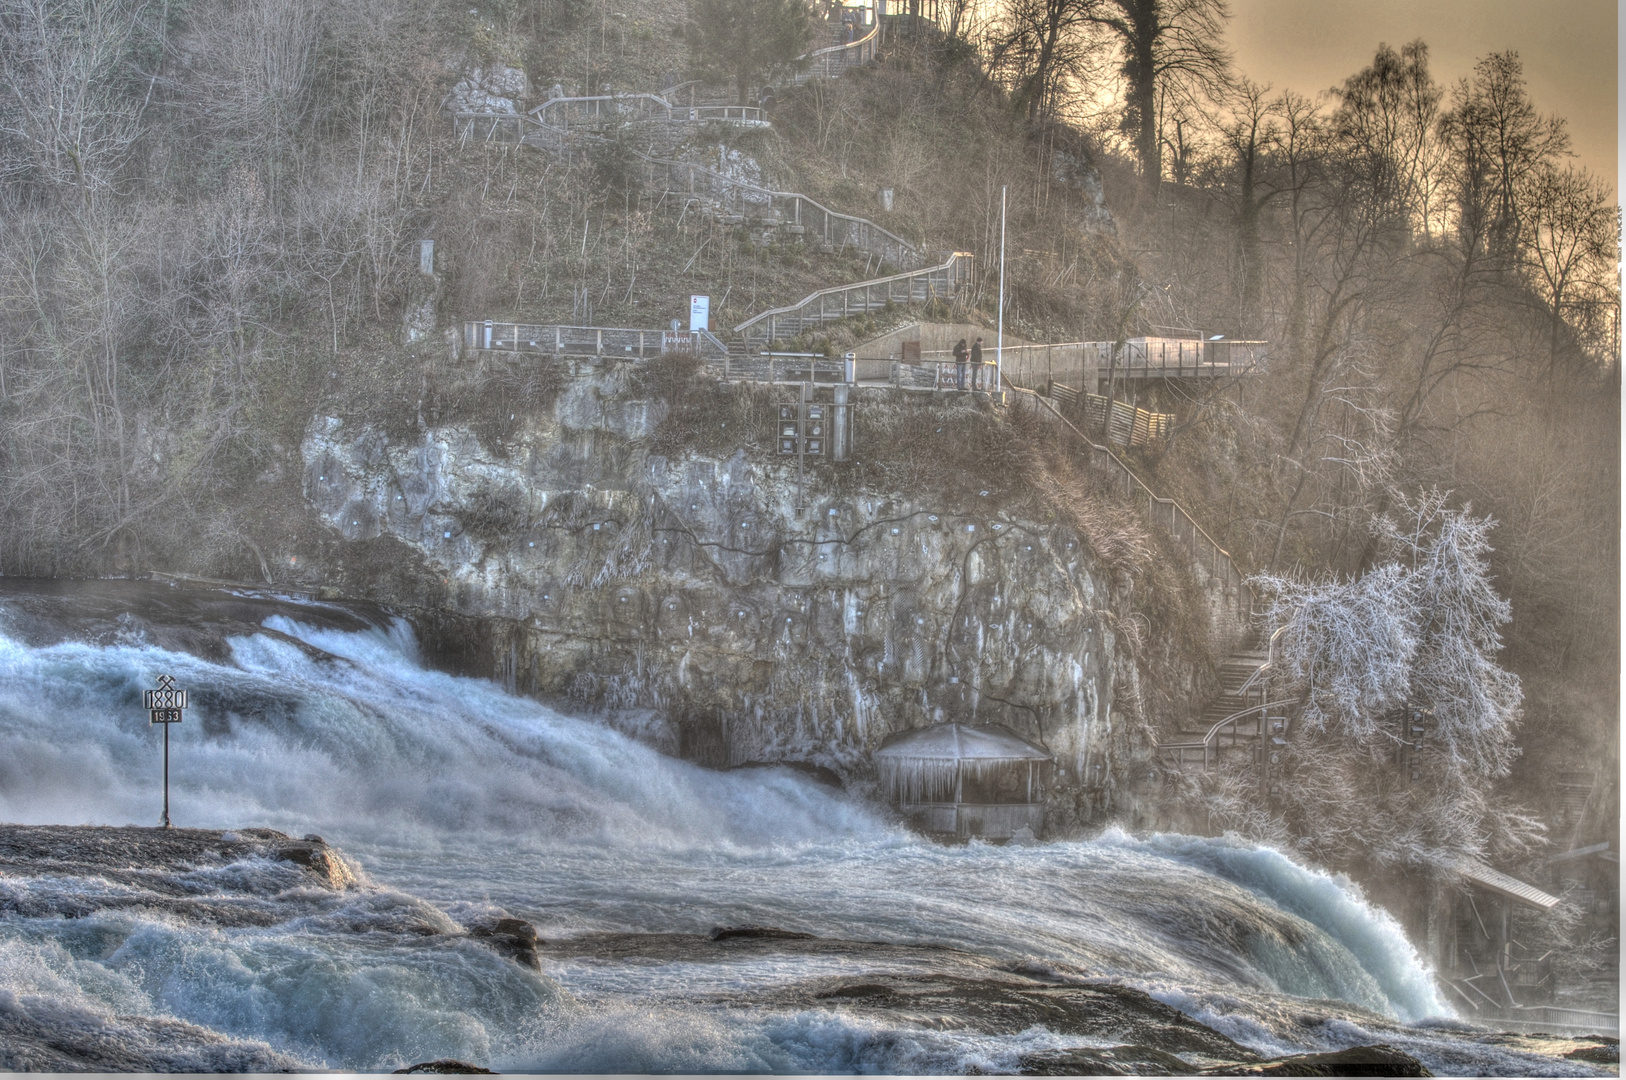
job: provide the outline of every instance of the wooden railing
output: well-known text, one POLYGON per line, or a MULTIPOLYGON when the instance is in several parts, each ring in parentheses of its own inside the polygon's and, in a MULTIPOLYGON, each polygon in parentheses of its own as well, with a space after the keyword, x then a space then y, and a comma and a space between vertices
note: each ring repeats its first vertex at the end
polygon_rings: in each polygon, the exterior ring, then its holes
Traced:
POLYGON ((1083 409, 1087 422, 1097 430, 1104 430, 1109 443, 1131 448, 1144 445, 1154 439, 1166 437, 1173 426, 1174 416, 1141 409, 1129 403, 1094 394, 1085 394, 1063 383, 1051 383, 1049 389, 1052 398, 1083 409))
POLYGON ((763 312, 734 327, 732 332, 745 340, 748 348, 770 344, 837 320, 883 308, 889 303, 921 303, 936 299, 951 301, 961 297, 970 286, 973 256, 966 252, 954 252, 940 265, 816 291, 798 303, 763 312))
POLYGON ((1109 447, 1095 443, 1067 419, 1043 396, 1030 389, 1015 385, 1007 379, 1004 384, 1017 401, 1029 401, 1036 413, 1043 409, 1086 448, 1092 466, 1109 477, 1109 482, 1127 498, 1142 505, 1153 520, 1164 527, 1172 539, 1187 546, 1196 565, 1208 575, 1209 581, 1218 585, 1225 603, 1232 607, 1239 622, 1245 623, 1254 616, 1255 597, 1244 575, 1227 551, 1219 546, 1176 501, 1157 497, 1109 447))

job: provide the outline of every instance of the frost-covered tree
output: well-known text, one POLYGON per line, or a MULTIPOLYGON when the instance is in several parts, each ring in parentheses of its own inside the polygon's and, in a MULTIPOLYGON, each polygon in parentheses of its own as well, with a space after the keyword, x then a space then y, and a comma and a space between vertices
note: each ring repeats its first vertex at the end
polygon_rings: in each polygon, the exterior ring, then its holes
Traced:
POLYGON ((1272 594, 1272 623, 1285 627, 1277 676, 1301 701, 1300 723, 1308 732, 1332 731, 1363 744, 1378 737, 1380 719, 1405 701, 1411 685, 1412 664, 1417 651, 1415 616, 1406 571, 1391 563, 1351 581, 1304 582, 1271 576, 1261 579, 1272 594))
POLYGON ((1511 619, 1511 606, 1495 591, 1485 556, 1491 549, 1488 536, 1493 520, 1446 508, 1444 496, 1435 491, 1415 501, 1397 498, 1395 515, 1381 519, 1390 555, 1404 570, 1418 646, 1412 662, 1410 696, 1433 715, 1438 746, 1454 766, 1487 777, 1504 776, 1517 751, 1512 739, 1521 714, 1522 692, 1518 677, 1500 667, 1495 656, 1502 647, 1500 628, 1511 619))
POLYGON ((1518 753, 1513 739, 1522 711, 1519 679, 1499 666, 1500 629, 1510 618, 1510 606, 1495 590, 1486 559, 1493 520, 1447 506, 1447 495, 1432 491, 1413 500, 1394 493, 1391 513, 1374 522, 1385 561, 1352 580, 1307 581, 1271 576, 1256 579, 1271 598, 1271 622, 1280 628, 1273 695, 1298 700, 1291 747, 1286 755, 1283 816, 1296 844, 1328 862, 1343 863, 1365 859, 1386 864, 1449 866, 1457 857, 1527 849, 1540 830, 1526 814, 1498 804, 1489 789, 1518 753), (1425 777, 1413 785, 1395 755, 1409 737, 1400 718, 1418 712, 1432 719, 1415 757, 1425 777))

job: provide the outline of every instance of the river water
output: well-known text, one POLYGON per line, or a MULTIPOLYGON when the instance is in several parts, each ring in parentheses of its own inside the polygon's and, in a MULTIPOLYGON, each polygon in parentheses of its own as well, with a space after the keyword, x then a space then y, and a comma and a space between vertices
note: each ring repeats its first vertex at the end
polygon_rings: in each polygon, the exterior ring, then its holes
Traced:
POLYGON ((1456 1020, 1398 925, 1350 885, 1267 849, 1213 839, 1106 832, 1092 839, 1018 846, 937 846, 902 829, 884 810, 788 769, 712 772, 665 756, 593 718, 569 716, 485 682, 428 670, 405 622, 341 629, 290 604, 226 641, 213 660, 161 647, 142 626, 30 644, 0 597, 0 822, 151 825, 157 817, 160 737, 139 710, 140 692, 166 671, 194 695, 187 721, 173 730, 172 805, 177 826, 319 833, 357 864, 365 880, 339 934, 331 917, 228 929, 127 909, 75 919, 29 916, 24 883, 0 881, 0 1014, 7 999, 101 1015, 173 1018, 274 1048, 311 1067, 374 1069, 455 1056, 507 1071, 1010 1071, 1021 1054, 1081 1042, 1040 1027, 993 1036, 830 1008, 775 1007, 772 991, 812 978, 918 968, 919 955, 772 954, 728 962, 682 957, 545 956, 540 974, 470 944, 370 932, 368 920, 393 905, 430 907, 448 927, 499 914, 529 919, 549 941, 598 932, 703 934, 717 926, 765 925, 851 941, 950 946, 1009 969, 1134 985, 1257 1052, 1275 1055, 1386 1041, 1443 1073, 1592 1075, 1590 1068, 1483 1042, 1456 1020))

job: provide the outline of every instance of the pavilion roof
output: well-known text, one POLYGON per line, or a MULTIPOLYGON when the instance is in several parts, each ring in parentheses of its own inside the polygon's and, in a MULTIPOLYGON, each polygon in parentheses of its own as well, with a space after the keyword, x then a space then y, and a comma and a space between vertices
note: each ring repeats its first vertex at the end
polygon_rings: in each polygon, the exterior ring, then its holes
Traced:
POLYGON ((1000 725, 972 726, 955 723, 945 723, 899 733, 889 737, 875 753, 875 757, 899 759, 940 760, 958 760, 1049 761, 1053 755, 1000 725))

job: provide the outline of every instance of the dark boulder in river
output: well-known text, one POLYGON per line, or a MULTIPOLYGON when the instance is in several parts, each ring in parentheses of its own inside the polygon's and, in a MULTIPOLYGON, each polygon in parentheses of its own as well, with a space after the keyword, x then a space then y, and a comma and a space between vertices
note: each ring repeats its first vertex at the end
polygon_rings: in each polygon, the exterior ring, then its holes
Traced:
POLYGON ((540 962, 537 951, 540 941, 534 926, 525 920, 510 918, 498 918, 491 922, 471 926, 469 931, 470 937, 482 940, 497 952, 535 970, 540 970, 540 962))
POLYGON ((484 1075, 494 1075, 492 1070, 455 1059, 441 1059, 433 1061, 418 1063, 405 1068, 394 1070, 394 1074, 484 1075))
POLYGON ((1294 1077, 1429 1077, 1435 1075, 1414 1057, 1392 1047, 1380 1044, 1353 1047, 1331 1052, 1297 1055, 1275 1059, 1253 1065, 1225 1066, 1203 1070, 1203 1075, 1224 1075, 1294 1077))

